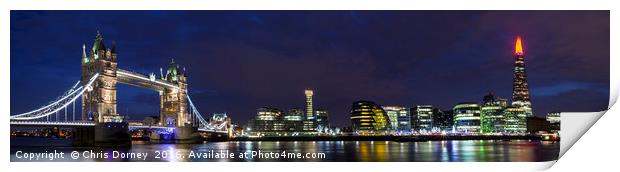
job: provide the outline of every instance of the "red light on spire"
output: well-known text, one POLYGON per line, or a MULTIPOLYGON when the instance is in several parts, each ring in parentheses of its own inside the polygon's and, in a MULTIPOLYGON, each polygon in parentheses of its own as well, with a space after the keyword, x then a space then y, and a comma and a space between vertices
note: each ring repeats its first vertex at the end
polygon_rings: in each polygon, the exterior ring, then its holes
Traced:
POLYGON ((524 53, 522 45, 522 41, 520 36, 517 36, 517 38, 515 48, 515 55, 523 55, 524 53))

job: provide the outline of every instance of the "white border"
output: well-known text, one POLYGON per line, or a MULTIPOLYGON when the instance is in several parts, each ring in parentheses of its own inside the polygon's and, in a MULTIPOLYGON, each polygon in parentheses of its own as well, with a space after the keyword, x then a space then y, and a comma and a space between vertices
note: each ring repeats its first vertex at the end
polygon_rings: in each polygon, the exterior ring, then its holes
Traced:
MULTIPOLYGON (((617 6, 612 0, 600 1, 550 0, 546 1, 520 0, 504 0, 500 1, 480 0, 459 0, 449 1, 441 0, 429 1, 403 0, 383 0, 379 1, 365 0, 299 0, 295 1, 257 0, 229 0, 224 3, 206 0, 200 1, 176 1, 136 0, 107 0, 103 1, 81 0, 2 0, 0 4, 2 9, 0 31, 3 39, 0 43, 0 78, 9 78, 10 70, 9 53, 10 39, 9 23, 11 9, 62 10, 66 9, 85 10, 102 10, 106 9, 129 10, 152 10, 167 9, 190 10, 219 10, 223 9, 234 10, 314 10, 318 9, 331 10, 427 10, 435 9, 440 10, 521 10, 525 9, 542 10, 611 10, 612 31, 611 47, 617 46, 618 35, 613 32, 616 28, 617 22, 612 22, 619 17, 614 13, 617 6)), ((1 143, 2 150, 0 158, 5 164, 3 171, 32 171, 37 170, 70 171, 111 171, 141 170, 156 171, 205 171, 234 170, 261 171, 265 170, 286 171, 311 171, 329 169, 341 171, 385 171, 389 170, 416 171, 435 171, 439 168, 443 171, 525 171, 544 169, 552 165, 552 162, 532 163, 527 162, 521 163, 112 163, 9 163, 9 145, 7 141, 8 133, 1 143)), ((601 170, 608 171, 613 168, 619 151, 615 148, 618 141, 617 137, 613 137, 620 112, 612 108, 578 143, 561 159, 553 170, 601 170)), ((610 103, 615 102, 618 91, 618 69, 614 68, 619 66, 616 53, 612 52, 611 84, 613 96, 610 103)), ((1 85, 0 94, 0 103, 3 114, 8 115, 9 111, 10 84, 5 82, 1 85)), ((9 125, 1 125, 2 132, 9 133, 9 125)), ((0 118, 4 123, 8 124, 8 118, 0 118)))

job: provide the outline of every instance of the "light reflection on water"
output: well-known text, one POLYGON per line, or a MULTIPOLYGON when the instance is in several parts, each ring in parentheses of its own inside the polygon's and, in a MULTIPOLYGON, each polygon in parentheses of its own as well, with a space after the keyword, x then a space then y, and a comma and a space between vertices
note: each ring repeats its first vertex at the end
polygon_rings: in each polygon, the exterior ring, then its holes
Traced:
MULTIPOLYGON (((484 140, 466 141, 438 141, 416 142, 370 141, 260 141, 245 141, 213 142, 198 144, 159 144, 140 141, 135 141, 130 148, 118 148, 74 147, 61 144, 56 140, 54 147, 34 146, 38 143, 49 143, 45 139, 23 138, 11 138, 11 161, 25 161, 15 157, 15 152, 19 150, 26 152, 41 152, 57 150, 68 154, 74 151, 92 150, 96 152, 110 152, 114 151, 136 153, 149 153, 146 161, 232 161, 365 161, 415 161, 430 162, 434 161, 453 162, 485 162, 536 161, 548 161, 557 159, 559 151, 559 142, 529 141, 525 140, 505 141, 488 141, 484 140), (222 159, 218 158, 204 159, 192 159, 187 157, 190 151, 203 153, 207 153, 212 150, 216 152, 228 150, 236 156, 240 153, 252 151, 272 152, 303 153, 325 153, 325 159, 276 159, 244 158, 222 159), (156 150, 169 152, 165 158, 155 159, 154 155, 156 150), (177 153, 183 156, 176 156, 177 153)), ((143 161, 136 159, 121 159, 105 158, 73 160, 68 157, 59 161, 143 161)))

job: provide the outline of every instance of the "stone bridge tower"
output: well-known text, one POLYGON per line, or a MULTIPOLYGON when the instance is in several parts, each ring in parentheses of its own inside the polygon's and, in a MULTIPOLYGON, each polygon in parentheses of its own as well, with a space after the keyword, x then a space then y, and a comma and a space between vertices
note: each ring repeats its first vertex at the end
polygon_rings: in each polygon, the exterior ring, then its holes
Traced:
POLYGON ((87 83, 90 78, 98 72, 99 76, 93 84, 92 87, 87 90, 82 97, 82 119, 85 120, 95 121, 96 123, 113 122, 122 122, 122 117, 117 114, 116 92, 117 76, 117 55, 115 45, 110 48, 105 47, 101 33, 97 32, 95 40, 89 54, 87 56, 85 44, 83 48, 81 64, 82 72, 81 79, 82 83, 87 83))
POLYGON ((165 75, 162 74, 161 79, 177 85, 179 89, 173 89, 167 88, 160 92, 160 123, 164 126, 177 127, 192 126, 188 124, 190 123, 189 116, 187 107, 187 77, 184 69, 181 71, 177 63, 172 59, 165 75))

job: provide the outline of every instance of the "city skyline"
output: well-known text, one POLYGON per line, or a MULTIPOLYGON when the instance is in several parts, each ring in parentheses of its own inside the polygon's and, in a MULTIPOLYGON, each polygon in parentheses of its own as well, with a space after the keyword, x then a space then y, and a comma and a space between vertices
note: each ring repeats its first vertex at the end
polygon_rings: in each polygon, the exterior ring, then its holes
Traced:
MULTIPOLYGON (((161 17, 164 21, 191 16, 196 20, 203 17, 215 21, 214 29, 204 25, 180 22, 175 25, 147 31, 136 30, 137 24, 109 19, 93 23, 80 20, 87 17, 122 16, 125 12, 98 12, 94 13, 13 11, 11 17, 11 114, 19 113, 51 100, 78 78, 64 77, 78 75, 82 44, 92 44, 95 31, 100 29, 108 46, 114 39, 119 49, 120 66, 132 66, 134 70, 145 74, 157 72, 172 57, 188 69, 189 90, 200 109, 208 113, 227 112, 235 122, 242 124, 255 116, 257 108, 265 106, 287 109, 305 107, 304 95, 300 91, 309 88, 313 91, 313 106, 328 110, 332 124, 340 127, 349 126, 350 103, 359 100, 372 100, 381 105, 410 107, 428 104, 446 110, 461 102, 482 102, 482 97, 490 91, 502 98, 510 98, 512 79, 514 38, 519 34, 523 37, 532 105, 535 114, 541 117, 552 111, 600 111, 607 106, 609 87, 609 65, 609 53, 609 14, 602 12, 530 12, 526 14, 515 12, 370 12, 362 11, 340 12, 163 12, 159 11, 135 12, 124 17, 148 20, 143 22, 153 22, 161 17), (417 21, 437 26, 461 27, 472 22, 485 24, 500 30, 495 32, 470 29, 465 33, 443 28, 437 30, 411 25, 417 21), (547 33, 571 23, 563 19, 569 16, 578 21, 604 26, 599 34, 597 30, 583 30, 575 24, 558 33, 547 33), (524 18, 542 25, 538 28, 513 25, 500 19, 509 18, 524 18), (63 18, 78 13, 66 21, 68 25, 42 24, 41 28, 22 28, 27 24, 51 22, 56 18, 63 18), (421 30, 419 34, 409 33, 403 28, 391 28, 377 25, 382 18, 388 26, 399 26, 421 30), (32 80, 53 82, 49 88, 34 90, 32 80), (331 29, 326 26, 342 19, 345 29, 331 29), (358 27, 371 33, 366 39, 361 32, 347 33, 358 27), (545 16, 556 21, 547 24, 535 16, 545 16), (280 13, 298 14, 292 18, 273 16, 280 13), (80 27, 74 32, 60 31, 72 26, 80 27), (586 97, 585 101, 575 103, 572 99, 586 97), (27 99, 16 96, 25 94, 34 96, 27 99), (456 23, 439 23, 443 18, 456 23), (436 34, 436 40, 422 34, 436 34), (36 52, 50 56, 34 56, 36 52), (228 39, 220 33, 225 33, 232 38, 228 39), (51 30, 60 34, 46 34, 51 30), (47 75, 39 76, 37 72, 43 72, 47 75), (436 16, 429 19, 420 16, 436 16), (52 40, 59 44, 49 45, 52 40)), ((140 115, 158 114, 157 93, 119 85, 119 113, 138 120, 140 115)))

